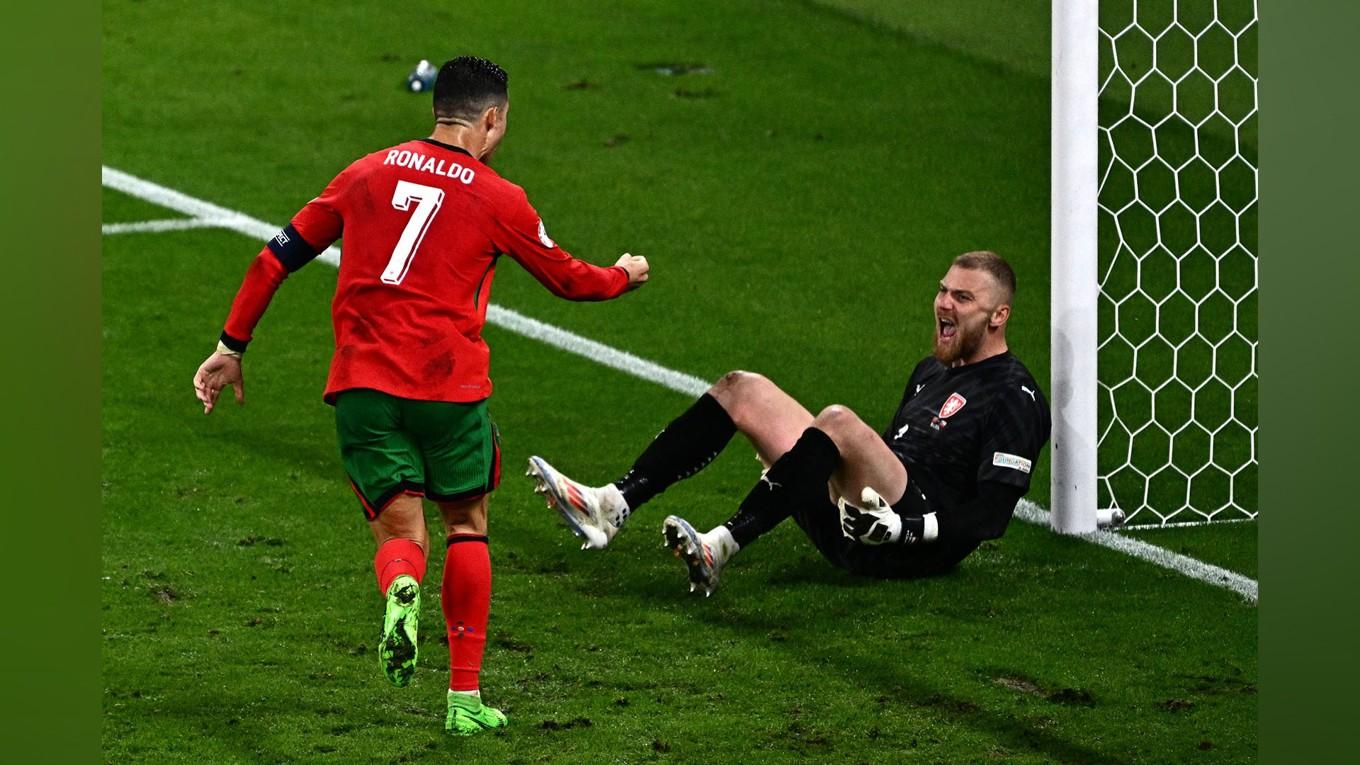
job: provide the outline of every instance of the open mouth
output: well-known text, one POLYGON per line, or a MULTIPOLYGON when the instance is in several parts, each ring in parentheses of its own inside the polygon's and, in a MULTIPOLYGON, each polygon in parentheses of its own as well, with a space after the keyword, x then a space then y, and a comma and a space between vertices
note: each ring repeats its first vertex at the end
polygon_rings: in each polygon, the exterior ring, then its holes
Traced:
POLYGON ((949 319, 942 317, 938 319, 938 334, 941 340, 949 341, 954 338, 957 329, 955 323, 949 319))

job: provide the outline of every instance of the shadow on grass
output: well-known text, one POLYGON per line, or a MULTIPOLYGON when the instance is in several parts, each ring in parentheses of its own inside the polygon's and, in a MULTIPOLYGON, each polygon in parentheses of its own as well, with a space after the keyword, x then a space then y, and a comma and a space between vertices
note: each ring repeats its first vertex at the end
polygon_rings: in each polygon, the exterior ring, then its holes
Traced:
MULTIPOLYGON (((888 582, 851 574, 830 565, 810 550, 781 546, 767 555, 725 573, 741 576, 744 583, 758 581, 762 592, 745 591, 747 584, 723 587, 724 600, 691 597, 698 608, 689 609, 689 617, 703 624, 708 642, 749 641, 755 636, 777 636, 763 642, 769 649, 789 656, 789 665, 826 668, 860 687, 874 690, 882 705, 910 707, 957 726, 980 732, 1016 752, 1031 752, 1058 763, 1129 763, 1128 758, 1095 749, 1049 730, 1039 729, 1009 711, 989 708, 975 697, 956 694, 924 677, 931 665, 888 661, 870 646, 847 652, 847 640, 820 641, 815 637, 827 630, 843 633, 845 620, 857 611, 867 613, 894 604, 906 615, 924 607, 930 616, 965 623, 999 608, 1000 591, 976 586, 977 572, 968 571, 969 562, 944 575, 915 580, 888 582), (966 607, 950 606, 966 597, 966 607), (816 611, 809 611, 809 603, 818 603, 816 611), (900 593, 909 596, 900 600, 892 596, 900 593)), ((591 587, 581 595, 632 601, 635 609, 669 608, 686 595, 680 569, 659 571, 655 563, 625 577, 588 576, 591 587)), ((1064 697, 1057 696, 1047 700, 1062 707, 1064 697)))
MULTIPOLYGON (((989 709, 974 699, 951 693, 927 680, 921 673, 930 669, 928 662, 911 665, 898 661, 885 661, 882 653, 875 650, 845 653, 845 642, 820 642, 789 629, 787 620, 727 609, 719 612, 710 609, 695 613, 694 617, 704 622, 708 631, 726 633, 737 638, 748 639, 754 634, 787 634, 787 639, 770 643, 771 649, 792 655, 797 663, 831 668, 860 687, 877 689, 881 703, 905 705, 944 719, 951 724, 972 729, 988 735, 1012 750, 1033 752, 1056 762, 1073 763, 1129 763, 1128 759, 1091 748, 1081 743, 1030 725, 1008 712, 989 709)), ((807 563, 779 574, 775 578, 788 582, 803 582, 855 589, 911 586, 911 582, 889 583, 850 575, 824 564, 807 563)), ((988 604, 973 602, 971 607, 985 609, 988 604)))

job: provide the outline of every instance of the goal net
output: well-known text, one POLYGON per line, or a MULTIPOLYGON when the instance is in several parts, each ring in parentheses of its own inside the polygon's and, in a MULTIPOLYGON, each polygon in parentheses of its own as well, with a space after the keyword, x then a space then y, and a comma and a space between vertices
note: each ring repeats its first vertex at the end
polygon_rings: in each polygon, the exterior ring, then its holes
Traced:
MULTIPOLYGON (((1131 524, 1161 524, 1255 518, 1257 514, 1257 9, 1254 0, 1099 0, 1094 63, 1063 40, 1085 34, 1073 24, 1072 14, 1090 14, 1094 0, 1054 0, 1055 255, 1059 248, 1060 216, 1070 216, 1073 207, 1059 203, 1059 111, 1095 118, 1095 225, 1066 246, 1075 253, 1083 242, 1094 246, 1094 380, 1076 383, 1067 391, 1095 396, 1094 423, 1084 423, 1089 441, 1060 443, 1055 426, 1055 517, 1061 500, 1058 481, 1074 479, 1057 464, 1061 452, 1094 445, 1094 483, 1079 499, 1095 508, 1120 510, 1131 524), (1061 88, 1062 66, 1095 65, 1095 104, 1061 106, 1056 99, 1089 98, 1089 85, 1061 88)), ((1054 293, 1064 281, 1081 268, 1059 272, 1055 261, 1054 293)), ((1061 352, 1055 347, 1055 394, 1061 352)), ((1089 521, 1062 530, 1088 530, 1089 521)))

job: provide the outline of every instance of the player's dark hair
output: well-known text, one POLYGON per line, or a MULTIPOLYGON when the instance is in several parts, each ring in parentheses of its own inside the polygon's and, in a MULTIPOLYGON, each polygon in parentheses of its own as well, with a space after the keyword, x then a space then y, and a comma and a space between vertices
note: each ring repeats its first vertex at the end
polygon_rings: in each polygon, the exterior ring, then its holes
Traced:
POLYGON ((437 121, 460 122, 470 123, 478 117, 489 107, 504 104, 508 99, 508 75, 500 66, 488 60, 472 56, 461 56, 445 62, 439 70, 433 90, 434 113, 437 121))
POLYGON ((954 266, 971 270, 981 270, 987 272, 1002 286, 1006 293, 1002 302, 1007 303, 1011 302, 1016 291, 1016 277, 1014 271, 1008 262, 996 253, 989 251, 975 251, 962 254, 956 257, 953 262, 954 266))

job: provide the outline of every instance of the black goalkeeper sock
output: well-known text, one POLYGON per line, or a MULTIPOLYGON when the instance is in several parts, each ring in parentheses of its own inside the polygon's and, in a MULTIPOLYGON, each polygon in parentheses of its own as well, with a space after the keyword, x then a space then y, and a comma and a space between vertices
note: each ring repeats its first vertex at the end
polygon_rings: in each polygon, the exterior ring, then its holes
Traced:
POLYGON ((794 446, 775 462, 742 502, 736 514, 723 524, 730 530, 735 541, 743 548, 793 514, 800 502, 827 501, 827 484, 840 458, 839 452, 833 440, 824 432, 814 427, 808 427, 794 446))
POLYGON ((613 484, 619 489, 631 510, 635 510, 676 482, 691 476, 706 466, 720 453, 736 432, 736 428, 730 416, 714 397, 705 393, 688 409, 665 427, 639 456, 630 470, 613 484))

